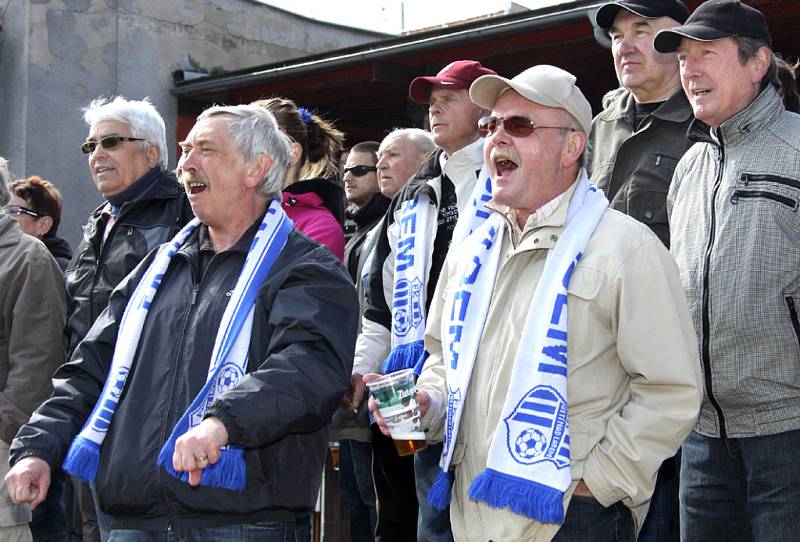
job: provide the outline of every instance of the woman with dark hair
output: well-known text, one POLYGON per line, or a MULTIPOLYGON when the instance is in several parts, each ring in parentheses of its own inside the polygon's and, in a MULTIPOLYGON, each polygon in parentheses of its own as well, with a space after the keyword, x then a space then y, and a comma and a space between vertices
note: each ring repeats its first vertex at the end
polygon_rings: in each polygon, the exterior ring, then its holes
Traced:
POLYGON ((38 176, 25 177, 8 183, 10 199, 5 209, 6 213, 16 219, 24 233, 35 237, 43 241, 63 272, 72 258, 72 248, 66 240, 57 236, 57 231, 60 220, 63 201, 57 188, 50 182, 38 176))
POLYGON ((292 158, 283 184, 283 207, 287 214, 294 222, 295 227, 308 236, 326 246, 342 260, 344 256, 344 195, 342 186, 336 181, 339 175, 338 161, 343 142, 343 134, 331 124, 288 99, 280 98, 272 98, 257 101, 253 104, 267 109, 276 119, 279 126, 293 141, 292 158))

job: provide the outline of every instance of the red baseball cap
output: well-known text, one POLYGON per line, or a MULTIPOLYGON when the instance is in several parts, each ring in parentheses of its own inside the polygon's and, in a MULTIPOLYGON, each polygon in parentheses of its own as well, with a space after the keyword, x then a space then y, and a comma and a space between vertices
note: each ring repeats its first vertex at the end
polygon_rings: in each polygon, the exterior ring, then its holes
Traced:
POLYGON ((477 78, 486 75, 496 75, 495 71, 483 66, 479 62, 471 60, 458 60, 449 64, 434 76, 417 77, 411 83, 409 89, 409 96, 416 103, 425 104, 429 103, 432 87, 456 90, 467 90, 477 78))

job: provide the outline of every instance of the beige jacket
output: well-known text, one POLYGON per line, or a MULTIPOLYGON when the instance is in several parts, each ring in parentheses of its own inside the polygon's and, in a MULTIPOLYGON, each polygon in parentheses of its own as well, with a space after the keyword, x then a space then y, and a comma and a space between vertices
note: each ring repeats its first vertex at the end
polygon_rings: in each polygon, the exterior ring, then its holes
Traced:
MULTIPOLYGON (((568 390, 572 484, 564 499, 567 507, 578 480, 583 479, 597 500, 606 507, 620 500, 632 510, 638 528, 642 526, 662 460, 674 455, 697 418, 701 399, 701 379, 696 338, 675 263, 657 237, 645 226, 616 211, 608 210, 601 220, 570 280, 568 291, 568 390)), ((501 415, 525 318, 548 253, 561 234, 574 184, 563 197, 554 213, 535 228, 529 220, 517 244, 508 233, 516 228, 506 215, 506 229, 494 291, 465 402, 453 460, 455 479, 450 512, 453 531, 456 541, 550 541, 559 525, 537 523, 521 516, 470 500, 467 495, 471 481, 485 469, 489 447, 501 415)), ((428 321, 426 343, 430 355, 417 386, 431 395, 432 403, 424 419, 431 440, 441 440, 445 411, 446 386, 441 340, 443 303, 455 271, 450 265, 456 255, 452 253, 443 270, 428 321)))

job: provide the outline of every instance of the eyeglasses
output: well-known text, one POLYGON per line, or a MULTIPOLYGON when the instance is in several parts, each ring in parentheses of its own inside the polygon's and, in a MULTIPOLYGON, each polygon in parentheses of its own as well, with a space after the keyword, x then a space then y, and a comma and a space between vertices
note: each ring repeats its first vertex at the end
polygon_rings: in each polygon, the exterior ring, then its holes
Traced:
POLYGON ((357 165, 353 166, 345 167, 343 171, 344 174, 351 173, 355 177, 362 177, 368 173, 377 171, 377 166, 357 165))
POLYGON ((485 137, 491 135, 496 131, 499 124, 502 124, 503 128, 510 136, 515 137, 522 138, 530 136, 535 130, 542 129, 555 129, 575 131, 575 128, 560 126, 539 126, 529 119, 525 117, 519 116, 501 117, 487 116, 482 118, 478 122, 478 129, 481 135, 485 137))
POLYGON ((8 214, 13 215, 20 215, 24 214, 36 218, 44 216, 35 211, 21 206, 15 205, 9 205, 4 207, 4 211, 8 214))
POLYGON ((81 145, 81 151, 85 154, 91 154, 95 150, 98 143, 100 144, 102 148, 107 150, 112 149, 124 141, 144 141, 144 138, 139 138, 114 135, 110 135, 100 139, 99 141, 92 140, 88 140, 81 145))

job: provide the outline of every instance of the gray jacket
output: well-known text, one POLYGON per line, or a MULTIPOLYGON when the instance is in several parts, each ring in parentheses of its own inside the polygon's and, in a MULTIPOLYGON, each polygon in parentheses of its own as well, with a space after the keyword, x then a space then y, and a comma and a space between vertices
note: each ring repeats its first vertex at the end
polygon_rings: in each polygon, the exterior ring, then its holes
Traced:
POLYGON ((668 199, 672 253, 678 263, 697 332, 705 381, 705 396, 696 430, 704 435, 736 438, 779 433, 800 428, 800 238, 800 116, 786 112, 777 91, 768 86, 750 105, 723 123, 716 131, 696 122, 691 133, 700 139, 677 165, 668 199))

